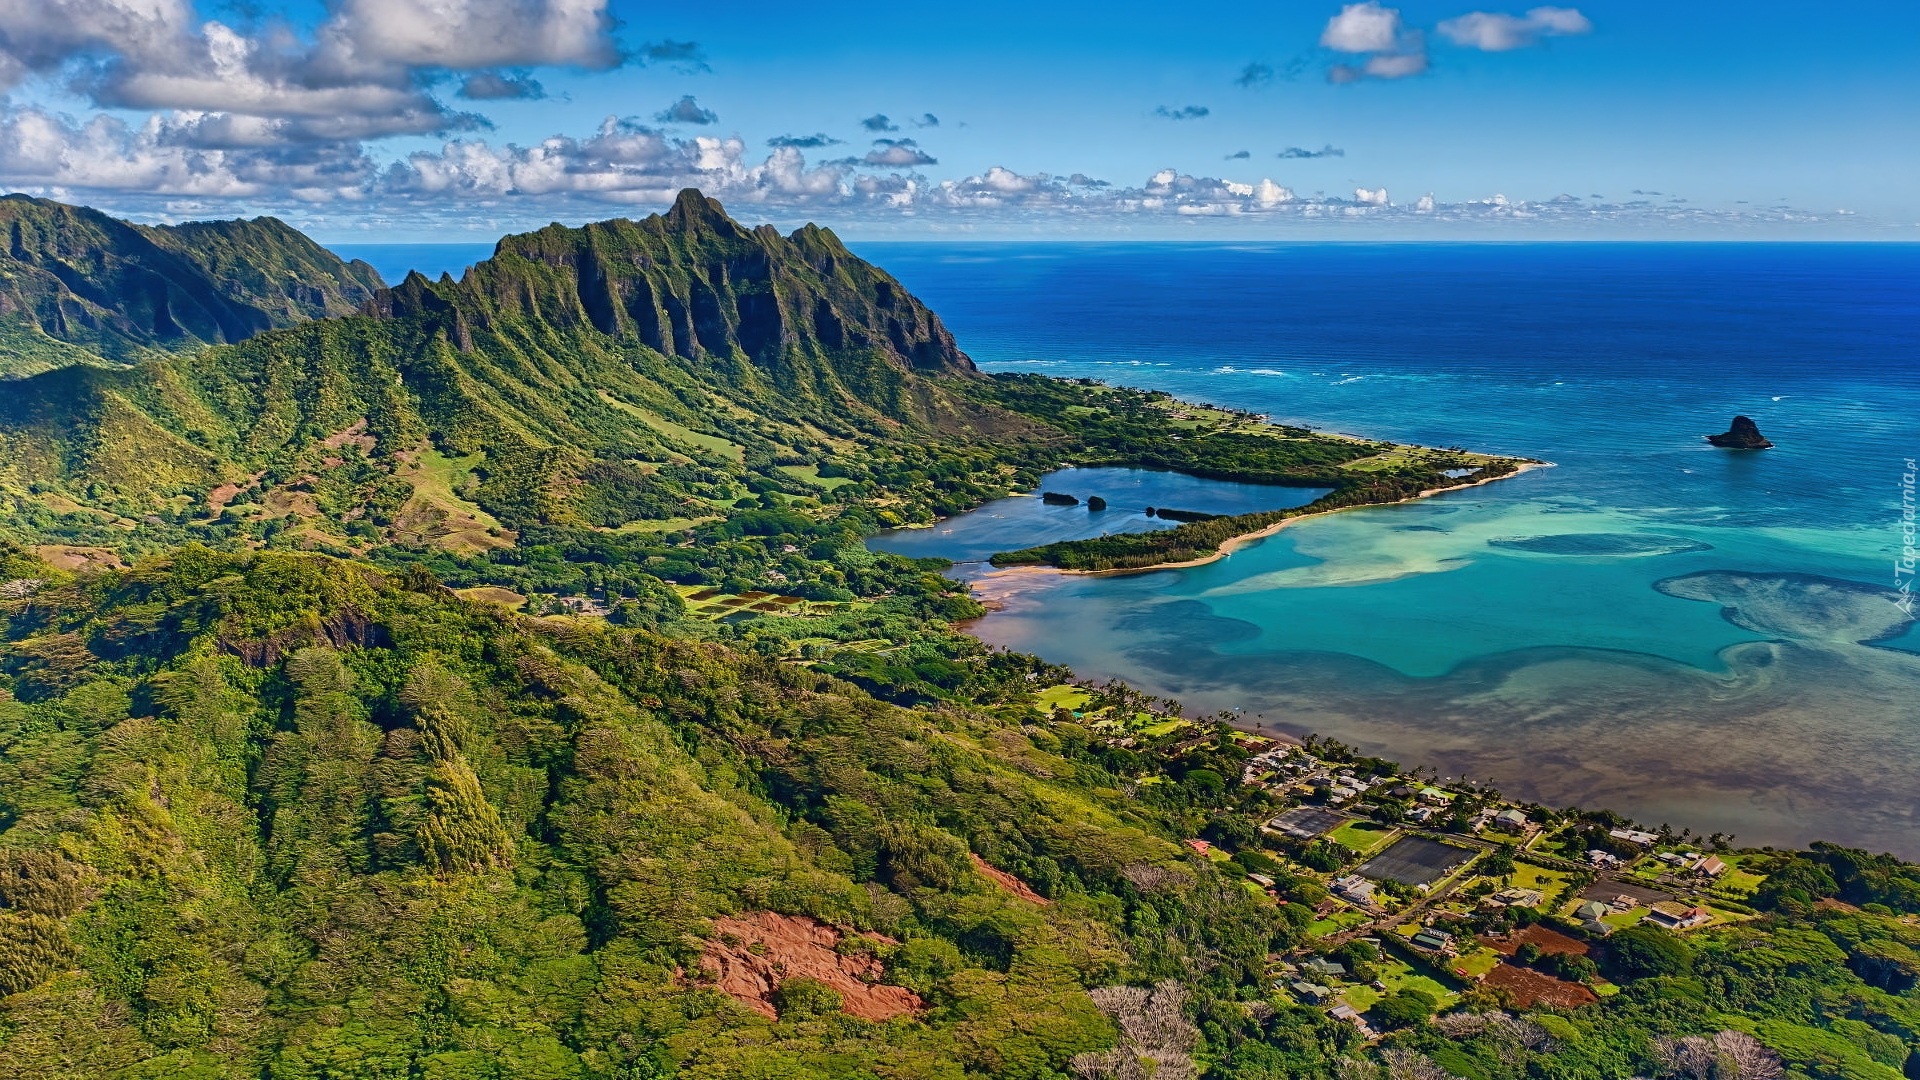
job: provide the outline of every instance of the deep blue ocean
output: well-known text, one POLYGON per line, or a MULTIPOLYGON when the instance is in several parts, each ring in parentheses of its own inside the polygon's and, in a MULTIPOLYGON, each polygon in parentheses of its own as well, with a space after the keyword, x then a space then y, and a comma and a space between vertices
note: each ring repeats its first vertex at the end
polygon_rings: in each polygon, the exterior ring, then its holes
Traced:
MULTIPOLYGON (((1903 477, 1920 451, 1920 244, 973 244, 855 243, 932 306, 982 368, 1102 379, 1270 413, 1277 420, 1375 437, 1541 458, 1554 467, 1418 503, 1316 517, 1211 565, 1116 578, 960 568, 997 610, 973 626, 980 637, 1189 701, 1196 710, 1234 709, 1249 725, 1325 734, 1448 775, 1496 779, 1508 792, 1554 805, 1610 806, 1647 824, 1734 832, 1744 844, 1832 839, 1920 856, 1920 637, 1893 601, 1903 477), (1704 443, 1737 413, 1753 417, 1777 449, 1738 453, 1704 443)), ((902 542, 959 559, 1054 538, 1066 517, 1004 506, 992 522, 951 521, 902 542)), ((437 276, 487 252, 339 249, 370 260, 392 281, 410 264, 437 276)))

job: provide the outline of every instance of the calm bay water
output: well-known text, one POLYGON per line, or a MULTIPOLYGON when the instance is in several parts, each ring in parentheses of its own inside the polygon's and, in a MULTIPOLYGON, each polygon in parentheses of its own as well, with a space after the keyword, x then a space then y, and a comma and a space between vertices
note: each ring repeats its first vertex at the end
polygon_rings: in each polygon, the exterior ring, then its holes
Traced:
MULTIPOLYGON (((928 528, 891 530, 870 539, 868 547, 915 557, 936 556, 960 562, 980 562, 1000 552, 1060 541, 1173 528, 1178 522, 1145 515, 1148 507, 1234 515, 1305 505, 1330 490, 1211 481, 1168 471, 1122 468, 1066 468, 1043 475, 1037 491, 1073 495, 1082 505, 1051 505, 1031 494, 1006 498, 937 523, 928 528), (1084 503, 1092 495, 1106 500, 1107 509, 1092 512, 1084 503)), ((974 565, 961 572, 984 573, 988 568, 974 565)))
MULTIPOLYGON (((1902 473, 1920 450, 1920 245, 925 245, 872 243, 857 247, 930 303, 983 368, 1096 377, 1270 413, 1279 420, 1397 440, 1532 456, 1556 467, 1415 504, 1317 517, 1209 566, 1114 578, 974 571, 976 592, 1001 606, 974 628, 981 637, 1211 708, 1240 708, 1251 723, 1325 734, 1552 804, 1610 805, 1645 822, 1735 832, 1745 844, 1829 838, 1920 857, 1920 640, 1891 601, 1902 473), (1779 448, 1761 453, 1720 451, 1702 441, 1738 412, 1753 416, 1779 448)), ((914 553, 976 558, 971 549, 942 551, 931 529, 914 553)), ((1003 530, 992 538, 1000 549, 1047 541, 1003 530)))

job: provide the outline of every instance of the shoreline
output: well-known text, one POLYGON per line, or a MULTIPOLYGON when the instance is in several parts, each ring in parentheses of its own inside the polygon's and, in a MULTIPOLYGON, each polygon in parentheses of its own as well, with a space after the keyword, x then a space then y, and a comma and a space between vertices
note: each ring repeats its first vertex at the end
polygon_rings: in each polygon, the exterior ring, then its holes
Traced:
POLYGON ((1290 517, 1258 530, 1228 538, 1212 554, 1194 559, 1154 564, 1150 566, 1095 570, 1074 570, 1042 565, 1016 566, 996 569, 993 574, 1006 573, 1021 570, 1093 577, 1127 576, 1164 570, 1202 566, 1224 559, 1240 547, 1271 536, 1296 523, 1336 513, 1409 503, 1446 493, 1463 490, 1517 477, 1532 470, 1557 467, 1555 462, 1529 461, 1521 464, 1512 472, 1445 487, 1424 490, 1407 498, 1385 503, 1374 503, 1341 507, 1290 517))

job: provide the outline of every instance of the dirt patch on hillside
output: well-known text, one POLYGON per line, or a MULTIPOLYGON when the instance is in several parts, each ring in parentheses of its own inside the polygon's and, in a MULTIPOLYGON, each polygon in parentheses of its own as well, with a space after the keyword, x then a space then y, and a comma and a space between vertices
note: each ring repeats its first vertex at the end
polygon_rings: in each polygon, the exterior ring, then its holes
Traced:
POLYGON ((456 594, 465 599, 487 603, 497 604, 512 610, 517 610, 526 603, 527 597, 507 589, 493 586, 484 586, 455 590, 456 594))
POLYGON ((1504 989, 1513 995, 1515 1008, 1525 1009, 1544 1004, 1570 1008, 1596 1002, 1599 998, 1584 986, 1504 962, 1492 969, 1482 980, 1482 985, 1504 989))
POLYGON ((1535 924, 1502 936, 1482 936, 1479 940, 1490 948, 1507 956, 1513 956, 1522 944, 1531 943, 1547 954, 1588 955, 1589 945, 1539 924, 1535 924))
POLYGON ((207 493, 207 513, 217 518, 230 502, 234 502, 234 498, 258 482, 268 473, 255 473, 243 484, 222 484, 207 493))
MULTIPOLYGON (((784 980, 803 977, 818 980, 842 994, 846 1014, 878 1022, 921 1010, 925 1003, 909 989, 877 983, 884 970, 876 958, 859 953, 842 954, 836 950, 844 936, 835 928, 808 917, 762 912, 713 919, 717 937, 709 942, 699 964, 704 974, 716 988, 771 1018, 778 1018, 772 995, 784 980)), ((880 940, 892 944, 892 939, 873 935, 880 940)))
POLYGON ((116 553, 103 548, 63 545, 42 545, 34 549, 37 556, 47 563, 59 569, 70 571, 81 571, 93 569, 119 569, 125 565, 116 553))
POLYGON ((1020 898, 1042 906, 1049 905, 1051 901, 1038 893, 1016 876, 996 868, 986 862, 977 854, 969 852, 969 856, 975 868, 980 874, 1005 890, 1020 898))
POLYGON ((337 450, 351 445, 357 447, 363 454, 371 455, 377 446, 377 438, 365 431, 369 422, 363 417, 347 428, 328 436, 320 441, 323 446, 337 450))

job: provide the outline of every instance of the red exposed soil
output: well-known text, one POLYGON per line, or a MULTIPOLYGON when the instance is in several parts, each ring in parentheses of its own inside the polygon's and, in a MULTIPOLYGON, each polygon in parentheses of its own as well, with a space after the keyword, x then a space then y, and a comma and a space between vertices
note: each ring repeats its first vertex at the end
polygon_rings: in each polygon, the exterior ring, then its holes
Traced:
POLYGON ((987 863, 977 854, 969 852, 969 856, 975 868, 979 873, 1007 891, 1024 900, 1043 906, 1050 905, 1051 901, 1038 893, 1016 876, 996 868, 987 863))
MULTIPOLYGON (((843 936, 837 929, 808 917, 759 912, 739 917, 721 917, 713 920, 718 937, 707 945, 699 966, 716 988, 770 1018, 777 1018, 772 995, 784 980, 804 977, 824 982, 842 995, 846 1014, 875 1022, 921 1010, 925 1003, 906 988, 875 983, 884 971, 881 964, 870 956, 835 952, 843 936)), ((872 935, 891 944, 893 939, 872 935)))
POLYGON ((1587 955, 1590 949, 1587 944, 1552 930, 1539 924, 1535 924, 1501 937, 1483 936, 1478 939, 1488 947, 1506 956, 1514 955, 1522 944, 1530 942, 1538 947, 1542 953, 1555 954, 1587 955))
POLYGON ((1482 980, 1482 985, 1505 989, 1513 995, 1515 1008, 1526 1009, 1542 1004, 1564 1007, 1575 1007, 1595 1002, 1599 999, 1584 986, 1507 963, 1501 963, 1493 968, 1482 980))
POLYGON ((332 434, 321 440, 321 444, 331 449, 340 449, 350 444, 358 447, 364 452, 370 454, 377 445, 376 437, 366 433, 367 420, 362 418, 347 428, 332 434))

